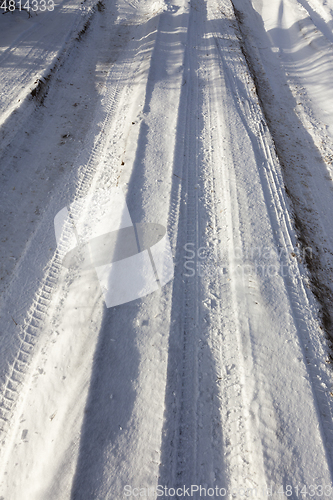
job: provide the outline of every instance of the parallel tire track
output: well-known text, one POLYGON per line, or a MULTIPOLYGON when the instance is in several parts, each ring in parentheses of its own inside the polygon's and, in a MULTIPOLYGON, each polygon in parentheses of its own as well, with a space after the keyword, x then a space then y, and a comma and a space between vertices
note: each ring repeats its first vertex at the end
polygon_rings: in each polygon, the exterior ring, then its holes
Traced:
MULTIPOLYGON (((293 321, 296 328, 297 342, 303 358, 302 363, 303 369, 308 372, 311 380, 312 387, 310 392, 314 401, 314 418, 325 424, 321 428, 318 437, 327 461, 330 462, 330 446, 325 445, 332 440, 332 402, 329 392, 329 384, 325 392, 317 381, 327 380, 327 374, 322 369, 321 364, 308 363, 310 358, 315 359, 324 356, 323 349, 319 347, 315 320, 310 312, 313 307, 313 299, 310 295, 302 278, 304 274, 304 269, 293 254, 296 244, 290 213, 278 160, 274 149, 274 145, 267 126, 264 121, 257 96, 251 94, 250 88, 251 78, 247 77, 247 82, 242 86, 237 84, 238 75, 234 59, 243 65, 246 61, 240 47, 226 55, 221 50, 221 46, 217 41, 217 47, 220 53, 220 59, 224 73, 227 77, 227 83, 238 103, 240 115, 247 128, 255 148, 259 151, 257 163, 257 169, 271 227, 275 229, 273 233, 275 248, 284 250, 279 255, 280 263, 283 269, 288 270, 283 279, 285 288, 292 313, 293 321), (246 100, 240 92, 240 88, 245 89, 247 93, 246 100), (330 414, 329 422, 326 414, 330 414), (259 161, 260 156, 264 161, 259 161)), ((249 342, 251 349, 256 371, 262 372, 261 376, 269 377, 268 366, 258 367, 258 349, 256 345, 257 341, 249 329, 248 333, 243 338, 243 344, 249 342)), ((278 460, 283 464, 283 459, 272 454, 271 459, 278 471, 278 460)), ((273 471, 269 471, 266 457, 265 464, 268 482, 271 480, 273 471)), ((251 321, 252 311, 248 310, 249 326, 251 321)), ((301 464, 298 469, 301 478, 303 473, 301 464)), ((269 407, 269 392, 266 396, 267 407, 269 407)), ((282 468, 281 475, 287 474, 282 468)), ((234 43, 230 37, 230 47, 234 43)), ((308 458, 304 456, 304 465, 308 458)), ((247 367, 244 361, 241 366, 247 367)), ((290 476, 287 480, 294 481, 290 476)), ((272 414, 275 412, 272 405, 272 414)), ((240 305, 239 311, 243 310, 240 305)), ((235 294, 235 303, 237 298, 235 294)))
MULTIPOLYGON (((255 86, 256 100, 261 103, 260 111, 253 105, 253 100, 249 94, 248 101, 250 105, 245 108, 243 100, 239 98, 240 105, 244 116, 250 115, 249 123, 253 125, 253 132, 259 147, 266 159, 264 163, 258 165, 258 170, 265 193, 269 193, 266 203, 268 208, 272 227, 280 226, 281 230, 275 236, 277 248, 288 249, 288 252, 281 252, 280 258, 285 269, 289 269, 290 273, 285 277, 285 283, 294 317, 299 334, 299 340, 303 353, 306 368, 309 373, 313 390, 313 397, 318 406, 319 419, 324 423, 321 431, 329 459, 333 462, 333 456, 331 451, 333 443, 333 404, 327 372, 322 367, 324 358, 329 360, 330 354, 325 352, 327 348, 323 338, 318 344, 318 335, 316 331, 314 319, 309 311, 314 310, 317 314, 311 290, 320 303, 321 297, 320 289, 317 296, 315 288, 316 279, 312 275, 313 270, 308 268, 309 249, 311 252, 310 260, 315 260, 312 249, 307 247, 306 241, 302 241, 302 235, 295 233, 295 229, 301 229, 297 225, 297 216, 292 205, 294 199, 288 200, 289 190, 280 188, 284 185, 281 171, 276 170, 279 160, 274 141, 274 134, 270 129, 269 119, 265 123, 261 116, 266 118, 264 109, 260 100, 262 96, 261 91, 256 84, 258 80, 254 72, 254 67, 249 65, 251 59, 246 51, 244 42, 241 38, 242 59, 245 59, 255 86), (296 258, 291 256, 296 247, 299 247, 300 255, 296 258), (326 390, 323 390, 322 380, 326 381, 326 390), (316 359, 316 363, 309 361, 316 359)), ((324 308, 319 312, 324 316, 330 312, 325 311, 325 304, 319 304, 324 308)), ((238 93, 237 87, 230 81, 235 93, 238 93)), ((236 17, 239 25, 240 19, 236 9, 236 17)), ((331 348, 330 340, 327 347, 331 348)), ((318 287, 322 286, 318 281, 318 287)))
POLYGON ((209 488, 229 488, 246 485, 255 486, 262 482, 263 477, 253 484, 252 480, 258 471, 251 467, 249 434, 251 430, 247 428, 246 406, 241 388, 244 384, 244 375, 239 369, 243 366, 239 320, 233 296, 236 292, 228 281, 219 275, 219 270, 227 257, 231 263, 233 252, 232 243, 234 236, 230 210, 233 204, 230 199, 232 191, 227 168, 223 161, 220 169, 220 158, 224 151, 221 141, 224 130, 219 115, 224 112, 217 107, 218 99, 214 91, 223 87, 223 79, 211 70, 212 55, 216 54, 204 37, 207 12, 205 2, 192 0, 185 63, 186 94, 183 99, 185 110, 184 136, 181 203, 178 243, 182 259, 187 242, 189 255, 195 252, 187 263, 192 265, 185 269, 182 261, 183 290, 174 289, 174 302, 182 292, 183 310, 179 342, 180 352, 175 363, 177 377, 170 367, 168 384, 175 398, 172 404, 174 408, 165 424, 170 451, 165 454, 170 462, 162 464, 164 469, 168 468, 171 473, 162 475, 162 482, 167 476, 170 487, 205 485, 209 488), (201 261, 203 251, 209 254, 208 260, 201 261), (226 253, 223 243, 228 241, 228 249, 226 253), (221 220, 220 211, 227 215, 221 220), (217 233, 220 240, 222 244, 217 244, 217 233), (207 274, 212 276, 207 282, 207 274), (235 330, 237 341, 235 345, 235 330))
MULTIPOLYGON (((2 454, 10 452, 10 446, 3 446, 7 443, 9 432, 14 435, 15 422, 20 414, 17 404, 20 397, 20 406, 22 406, 26 397, 23 381, 28 388, 27 377, 31 378, 34 364, 33 362, 41 335, 42 330, 47 320, 47 314, 53 295, 57 288, 62 266, 62 256, 66 251, 66 241, 70 240, 72 226, 64 228, 62 242, 47 266, 40 286, 27 313, 24 323, 21 327, 18 335, 16 353, 8 363, 7 373, 0 394, 0 439, 2 443, 2 454)), ((144 55, 140 53, 140 43, 137 49, 138 56, 133 55, 129 58, 126 51, 110 70, 106 85, 107 89, 103 99, 103 123, 97 116, 96 120, 101 129, 92 149, 88 154, 84 151, 78 160, 82 166, 79 172, 75 196, 73 200, 79 206, 80 200, 93 190, 96 183, 100 166, 111 136, 104 134, 104 129, 112 130, 122 109, 118 109, 129 87, 131 88, 139 72, 144 55)), ((92 134, 97 125, 92 123, 92 134)), ((2 463, 5 467, 6 460, 3 456, 2 463)))

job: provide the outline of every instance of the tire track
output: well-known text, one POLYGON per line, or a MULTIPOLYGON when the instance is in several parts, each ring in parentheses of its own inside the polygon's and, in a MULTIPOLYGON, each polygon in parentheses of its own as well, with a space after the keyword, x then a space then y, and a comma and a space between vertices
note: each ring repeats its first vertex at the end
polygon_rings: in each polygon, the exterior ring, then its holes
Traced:
MULTIPOLYGON (((253 133, 267 161, 257 165, 262 184, 268 194, 266 203, 268 207, 272 226, 280 226, 281 230, 275 237, 277 247, 290 250, 286 252, 281 252, 280 257, 283 262, 283 266, 290 271, 285 279, 285 283, 298 332, 298 338, 303 354, 305 366, 311 380, 313 398, 317 405, 318 417, 322 423, 321 430, 323 443, 327 443, 325 447, 329 462, 333 463, 332 445, 333 425, 333 404, 330 390, 331 384, 331 377, 327 369, 324 365, 324 360, 330 364, 330 354, 326 352, 328 348, 318 334, 317 322, 315 317, 318 313, 311 290, 320 301, 313 289, 315 280, 312 275, 311 260, 315 258, 312 252, 312 248, 307 246, 301 235, 295 238, 295 232, 294 227, 299 230, 297 215, 293 210, 286 195, 290 193, 285 187, 282 175, 276 167, 279 161, 275 150, 276 146, 273 142, 274 136, 270 129, 269 122, 267 125, 260 117, 261 113, 265 117, 265 110, 259 111, 254 106, 249 94, 248 102, 252 104, 246 110, 239 98, 243 115, 246 116, 250 112, 252 118, 249 123, 254 124, 253 133), (300 249, 297 257, 292 255, 296 248, 300 249), (310 268, 306 270, 310 261, 310 268)), ((254 85, 260 100, 261 92, 257 85, 256 76, 254 75, 254 85)), ((242 47, 242 51, 248 65, 249 59, 242 47)), ((252 77, 253 67, 248 67, 252 77)))
MULTIPOLYGON (((58 285, 62 267, 61 261, 72 233, 72 225, 67 225, 64 229, 60 245, 44 271, 43 279, 28 311, 25 320, 18 333, 16 352, 8 363, 5 379, 1 388, 0 401, 0 438, 2 442, 2 471, 6 464, 11 447, 10 443, 15 435, 15 429, 18 424, 18 418, 25 403, 34 367, 38 359, 38 354, 42 348, 41 341, 41 334, 48 318, 47 314, 54 294, 58 285)), ((100 124, 100 111, 96 116, 91 128, 91 134, 93 138, 98 125, 101 131, 98 135, 90 152, 84 149, 78 161, 81 166, 77 180, 76 193, 72 202, 76 202, 75 206, 80 207, 80 200, 92 192, 99 178, 98 174, 112 135, 105 135, 104 129, 113 131, 117 134, 115 128, 118 120, 123 111, 122 105, 128 93, 128 89, 133 87, 134 82, 141 70, 141 66, 146 56, 142 50, 146 41, 143 40, 136 44, 135 52, 130 54, 125 50, 111 69, 106 84, 107 89, 103 98, 103 120, 100 124)), ((143 32, 148 27, 144 25, 140 28, 143 32)), ((132 46, 129 50, 133 50, 132 46)))
MULTIPOLYGON (((232 11, 228 5, 224 5, 223 13, 216 16, 220 23, 218 30, 212 21, 209 30, 211 39, 205 38, 205 48, 203 52, 216 61, 214 65, 209 64, 211 60, 203 57, 203 71, 207 81, 206 102, 207 115, 205 127, 205 144, 210 144, 208 155, 205 162, 205 178, 210 179, 211 189, 205 189, 207 207, 212 204, 213 209, 210 218, 208 238, 210 242, 210 251, 213 255, 211 267, 213 278, 207 291, 210 301, 211 325, 218 325, 217 333, 211 332, 215 355, 218 408, 222 430, 222 444, 224 452, 224 481, 221 485, 229 492, 244 489, 251 496, 255 490, 259 496, 266 486, 263 465, 263 451, 259 445, 256 429, 251 424, 249 412, 249 394, 252 385, 247 370, 249 362, 246 358, 246 339, 244 333, 249 330, 247 317, 239 306, 241 291, 230 270, 236 268, 237 264, 235 257, 240 246, 240 222, 237 216, 240 209, 237 198, 237 179, 232 167, 234 160, 226 143, 230 125, 225 117, 226 96, 230 91, 229 75, 224 61, 228 56, 229 44, 223 43, 221 34, 228 39, 234 28, 232 22, 232 11)), ((213 17, 210 9, 209 18, 213 17)))
MULTIPOLYGON (((257 157, 257 169, 270 223, 273 230, 273 241, 276 249, 282 249, 279 254, 280 266, 288 272, 283 276, 284 286, 290 307, 294 325, 295 325, 294 340, 301 362, 297 376, 301 371, 308 372, 312 386, 309 390, 309 395, 314 402, 313 419, 319 422, 320 430, 316 438, 321 452, 325 458, 324 463, 331 469, 330 446, 326 446, 326 442, 331 442, 332 434, 332 419, 327 420, 328 413, 332 416, 332 405, 329 393, 329 381, 327 372, 322 363, 310 363, 310 358, 318 360, 325 355, 318 339, 316 320, 312 315, 313 301, 306 289, 302 279, 304 272, 293 252, 297 247, 285 193, 282 189, 284 185, 273 143, 263 117, 251 78, 244 72, 241 76, 237 70, 237 60, 244 66, 245 61, 240 49, 235 47, 239 42, 234 43, 229 35, 230 45, 236 48, 228 56, 217 39, 217 44, 224 73, 227 77, 228 85, 232 92, 239 111, 239 115, 250 138, 257 157), (326 381, 326 395, 318 381, 326 381), (324 426, 321 418, 326 415, 324 426), (248 97, 244 99, 244 90, 248 97)), ((248 325, 247 341, 252 352, 252 369, 257 372, 257 381, 263 376, 266 380, 270 375, 266 365, 259 367, 259 361, 265 357, 257 350, 258 339, 253 329, 253 312, 249 308, 244 314, 249 318, 248 325)), ((271 461, 279 471, 280 477, 273 472, 266 459, 264 461, 268 481, 283 481, 284 485, 298 481, 283 470, 288 459, 285 451, 280 450, 281 458, 272 453, 271 461)), ((276 414, 276 421, 283 418, 281 408, 278 413, 276 405, 268 387, 265 397, 266 413, 276 414)), ((303 456, 304 463, 295 474, 300 474, 299 480, 306 484, 309 476, 312 472, 306 464, 310 457, 303 456)), ((245 223, 244 201, 240 197, 240 191, 238 189, 239 211, 245 223)), ((253 276, 245 279, 245 283, 249 288, 253 286, 253 276)), ((259 303, 262 299, 260 293, 254 295, 259 303)), ((295 421, 301 420, 295 408, 295 421)), ((264 442, 264 436, 258 436, 258 441, 264 442)), ((238 183, 241 183, 241 176, 238 172, 238 183)), ((250 407, 251 398, 246 404, 250 407)), ((262 412, 261 418, 267 419, 262 412)), ((278 447, 272 444, 272 450, 278 447)), ((271 286, 276 286, 272 280, 271 286)), ((242 366, 247 367, 245 361, 242 366)), ((240 312, 243 306, 239 306, 240 312)))
POLYGON ((289 113, 290 109, 295 110, 295 100, 289 89, 288 79, 281 73, 281 81, 286 83, 286 89, 281 95, 283 99, 275 99, 270 75, 267 71, 265 56, 255 45, 255 40, 246 25, 247 21, 241 12, 234 7, 240 33, 241 47, 252 78, 269 131, 274 141, 274 147, 283 171, 284 180, 288 196, 292 204, 293 220, 300 248, 304 254, 306 264, 309 274, 309 280, 312 291, 320 305, 320 314, 323 328, 326 334, 328 349, 332 348, 332 296, 331 283, 326 275, 330 276, 333 265, 331 252, 328 246, 332 246, 330 220, 326 218, 326 213, 321 206, 321 197, 330 199, 330 189, 324 179, 327 170, 323 157, 329 153, 325 149, 321 150, 315 143, 311 134, 307 131, 308 125, 303 122, 304 117, 300 120, 297 114, 289 113), (304 180, 304 176, 310 176, 314 164, 317 169, 316 178, 311 181, 310 185, 304 180), (291 131, 300 128, 299 133, 285 134, 286 127, 291 131), (312 249, 311 255, 306 254, 307 247, 312 249))
MULTIPOLYGON (((297 436, 296 425, 301 425, 306 441, 313 443, 313 452, 322 456, 322 475, 324 484, 330 484, 330 460, 326 441, 331 439, 331 419, 326 419, 330 410, 329 391, 324 396, 321 385, 328 375, 320 366, 308 367, 309 359, 318 358, 322 351, 318 345, 315 319, 312 314, 313 305, 302 282, 302 268, 292 254, 296 244, 279 165, 274 149, 237 36, 237 28, 231 2, 222 2, 223 13, 193 0, 188 34, 187 71, 184 77, 191 82, 183 99, 186 109, 185 121, 182 202, 180 213, 184 213, 178 240, 178 251, 183 259, 179 246, 192 239, 195 251, 203 245, 210 255, 204 263, 204 272, 213 274, 208 278, 196 272, 200 263, 197 254, 192 259, 195 275, 190 279, 184 275, 184 310, 179 339, 170 341, 170 357, 178 348, 181 353, 169 362, 166 404, 169 408, 166 415, 160 481, 170 487, 188 487, 192 484, 224 487, 228 492, 243 489, 265 496, 267 486, 286 489, 287 485, 310 484, 313 467, 310 453, 299 454, 303 448, 302 437, 297 436), (267 226, 269 244, 277 252, 280 248, 280 263, 289 273, 286 278, 264 278, 252 271, 249 276, 237 275, 237 269, 242 270, 247 265, 246 246, 257 246, 262 240, 250 226, 262 219, 259 229, 267 226), (289 367, 282 353, 290 360, 297 357, 297 382, 311 372, 312 387, 305 382, 298 402, 294 399, 289 367), (275 297, 275 292, 284 305, 286 319, 274 325, 275 313, 269 305, 270 296, 275 297), (316 403, 308 409, 311 426, 299 410, 310 400, 316 403), (238 165, 241 161, 250 169, 249 190, 245 189, 246 172, 238 165), (280 378, 284 380, 285 395, 280 396, 277 392, 280 378), (255 211, 251 199, 251 190, 257 192, 258 206, 255 211), (321 423, 321 414, 325 415, 326 432, 321 423), (268 304, 256 310, 265 298, 268 304), (265 325, 270 325, 271 332, 264 332, 265 325), (295 453, 298 457, 298 464, 295 470, 295 453), (314 347, 309 357, 310 342, 314 347)), ((178 301, 180 280, 174 284, 174 302, 178 301)))
POLYGON ((170 488, 197 485, 197 472, 200 467, 200 452, 202 445, 201 430, 203 423, 200 419, 200 408, 202 404, 202 379, 200 346, 202 319, 200 308, 201 294, 199 277, 197 272, 198 262, 197 250, 200 246, 202 228, 201 223, 202 209, 198 186, 201 155, 199 138, 201 133, 202 125, 201 107, 202 101, 198 83, 198 64, 196 52, 191 49, 198 43, 196 11, 198 3, 191 1, 184 65, 184 77, 177 130, 177 142, 175 152, 175 165, 179 165, 179 158, 183 158, 181 169, 175 168, 174 192, 170 205, 175 210, 175 200, 179 200, 179 217, 173 216, 178 227, 175 277, 173 291, 173 309, 171 323, 173 329, 170 335, 169 346, 169 362, 167 378, 166 411, 163 435, 159 484, 165 485, 170 488), (184 265, 184 252, 187 243, 195 255, 190 263, 195 274, 189 274, 184 265))
MULTIPOLYGON (((195 484, 195 480, 197 464, 197 427, 198 383, 198 352, 197 348, 200 319, 198 305, 198 279, 196 271, 193 279, 185 279, 185 296, 183 306, 183 342, 178 395, 179 399, 178 403, 179 407, 176 468, 177 474, 177 486, 195 484)), ((185 242, 194 243, 194 249, 198 248, 199 234, 199 219, 197 186, 199 157, 198 152, 198 141, 193 145, 191 139, 199 136, 198 132, 200 115, 199 92, 196 75, 197 67, 196 58, 187 54, 187 63, 188 67, 187 76, 186 122, 185 129, 183 177, 182 199, 184 204, 186 225, 183 230, 186 235, 185 242)), ((193 17, 193 3, 191 3, 191 11, 188 32, 188 46, 192 47, 197 41, 196 27, 193 17)), ((194 258, 194 270, 197 266, 197 254, 194 258)))
MULTIPOLYGON (((232 488, 235 484, 243 486, 249 473, 250 451, 245 451, 249 441, 245 426, 244 403, 241 388, 244 383, 239 368, 242 364, 239 345, 235 347, 234 336, 231 331, 237 330, 237 311, 233 310, 233 294, 230 285, 226 280, 221 284, 218 274, 218 267, 225 261, 226 253, 216 242, 216 234, 221 227, 232 227, 229 221, 224 220, 222 225, 218 214, 222 205, 230 218, 230 182, 219 168, 219 155, 224 150, 220 143, 222 131, 219 121, 218 99, 210 100, 215 89, 220 88, 223 84, 219 76, 212 73, 211 64, 216 54, 205 40, 204 33, 209 33, 206 3, 194 0, 191 5, 186 60, 186 93, 181 100, 185 106, 183 152, 176 151, 185 157, 180 175, 182 179, 182 202, 180 212, 184 216, 179 225, 178 246, 180 258, 184 260, 184 247, 191 255, 191 269, 182 270, 183 283, 177 282, 177 271, 174 286, 174 304, 178 303, 179 294, 184 293, 182 321, 176 316, 173 322, 180 321, 180 331, 179 340, 170 340, 168 377, 166 403, 168 410, 164 427, 166 436, 162 445, 162 463, 159 483, 178 488, 204 484, 208 488, 232 488), (199 254, 199 249, 209 252, 209 259, 203 266, 199 254), (180 354, 173 359, 177 346, 180 354), (212 273, 211 279, 207 280, 206 273, 212 273)), ((221 241, 229 241, 232 236, 229 231, 221 241)), ((199 498, 200 492, 195 492, 193 498, 199 498)))

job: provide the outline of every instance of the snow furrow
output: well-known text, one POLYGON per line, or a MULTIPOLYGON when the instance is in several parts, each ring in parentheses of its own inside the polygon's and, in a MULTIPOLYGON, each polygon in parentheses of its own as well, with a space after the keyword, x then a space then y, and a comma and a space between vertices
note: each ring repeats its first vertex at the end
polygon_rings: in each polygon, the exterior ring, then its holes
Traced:
MULTIPOLYGON (((63 269, 58 251, 57 250, 44 271, 44 276, 41 284, 26 315, 26 319, 20 328, 11 351, 15 353, 13 358, 6 370, 5 381, 2 387, 0 398, 1 441, 6 445, 2 447, 1 468, 0 473, 2 477, 19 423, 18 419, 27 402, 28 390, 31 385, 33 372, 41 355, 41 349, 47 339, 40 337, 43 330, 47 330, 46 322, 49 312, 51 303, 55 300, 55 293, 59 287, 59 278, 63 269), (4 394, 11 388, 12 397, 9 401, 4 394), (24 364, 18 362, 22 357, 26 358, 24 364), (38 341, 40 344, 36 353, 38 341)), ((106 135, 104 131, 112 129, 113 123, 117 121, 118 114, 123 112, 122 104, 128 88, 132 87, 144 57, 140 53, 143 43, 138 42, 136 50, 139 56, 128 57, 128 53, 124 53, 114 68, 110 69, 110 74, 106 82, 107 90, 103 98, 103 122, 100 124, 100 114, 97 114, 94 122, 91 127, 93 137, 98 124, 101 130, 91 151, 83 151, 78 161, 82 165, 76 184, 76 192, 74 201, 78 202, 90 192, 94 190, 96 183, 96 173, 103 159, 104 152, 109 145, 109 139, 112 133, 106 135), (132 75, 127 80, 126 75, 132 75), (123 86, 126 79, 127 85, 123 86)), ((72 228, 68 228, 70 237, 72 228)), ((11 290, 12 297, 15 290, 11 290)), ((64 242, 66 239, 66 234, 64 234, 64 242)), ((2 308, 6 307, 4 302, 2 308)))
MULTIPOLYGON (((270 96, 256 87, 259 80, 244 40, 245 24, 240 27, 231 0, 177 0, 173 3, 147 0, 102 4, 86 33, 51 83, 42 108, 34 110, 29 138, 23 126, 15 132, 19 143, 7 146, 2 155, 3 196, 2 211, 33 225, 0 254, 4 268, 8 262, 8 277, 4 279, 0 313, 4 327, 1 339, 0 452, 0 495, 11 500, 85 500, 136 497, 183 498, 188 487, 192 498, 288 498, 305 500, 304 488, 332 487, 333 407, 326 347, 318 319, 319 307, 313 296, 304 245, 295 233, 292 207, 286 193, 279 149, 274 142, 276 132, 266 112, 270 96), (155 261, 153 268, 157 289, 152 293, 109 308, 105 288, 95 268, 63 267, 62 260, 70 248, 87 244, 95 227, 111 228, 100 221, 111 220, 114 214, 126 218, 127 224, 156 224, 167 228, 175 263, 174 279, 161 288, 155 261), (54 228, 54 218, 62 210, 70 215, 62 226, 54 228), (39 199, 48 204, 41 213, 41 201, 35 202, 35 180, 44 194, 39 199), (29 198, 21 210, 15 207, 24 195, 29 198), (21 179, 26 161, 29 174, 21 179), (59 94, 66 103, 58 103, 59 94)), ((296 13, 312 10, 313 0, 282 1, 273 5, 282 31, 290 12, 283 9, 290 4, 296 13)), ((302 177, 305 199, 319 200, 322 170, 313 193, 302 177)), ((128 283, 119 280, 119 290, 134 284, 136 269, 128 267, 128 283)), ((258 11, 252 13, 257 23, 263 2, 253 0, 258 11)), ((5 219, 3 240, 13 235, 5 219)), ((13 56, 8 49, 1 61, 10 61, 13 56)), ((266 40, 279 39, 275 30, 266 40)), ((289 123, 297 123, 292 111, 289 123)), ((252 10, 250 0, 242 6, 252 10)), ((289 34, 298 34, 296 24, 289 34)))
MULTIPOLYGON (((175 466, 178 477, 174 477, 171 484, 188 486, 194 483, 198 457, 197 415, 198 393, 198 336, 200 325, 198 302, 198 279, 196 274, 193 280, 185 279, 184 286, 182 333, 182 353, 179 368, 179 384, 176 390, 178 397, 178 419, 177 426, 175 466)), ((197 65, 195 54, 187 52, 185 59, 186 90, 187 94, 185 102, 186 115, 184 145, 184 164, 181 172, 183 189, 182 198, 185 225, 183 229, 186 239, 176 242, 184 247, 189 241, 195 248, 199 248, 199 220, 197 183, 198 179, 198 145, 196 140, 194 144, 191 139, 198 136, 198 124, 200 117, 200 101, 196 75, 197 65)), ((196 25, 193 21, 193 8, 191 4, 187 43, 187 47, 193 47, 197 42, 196 25)), ((194 268, 197 268, 197 254, 194 258, 194 268)))
MULTIPOLYGON (((303 363, 302 371, 308 371, 308 362, 305 356, 305 349, 308 349, 307 342, 303 345, 304 337, 311 337, 312 342, 319 344, 314 339, 315 335, 313 331, 316 327, 311 316, 307 293, 305 294, 297 263, 291 256, 293 255, 292 249, 296 247, 296 242, 292 235, 290 220, 284 194, 281 189, 283 185, 281 173, 277 174, 279 168, 277 159, 274 153, 273 145, 262 124, 263 118, 255 96, 248 91, 246 100, 243 95, 239 94, 240 85, 237 90, 234 82, 238 82, 236 78, 228 78, 230 87, 234 89, 239 106, 240 113, 248 123, 250 127, 257 125, 252 141, 252 147, 259 150, 259 155, 256 151, 258 173, 260 178, 260 182, 265 200, 265 204, 273 233, 274 248, 283 250, 280 255, 280 259, 286 272, 282 274, 285 284, 285 293, 288 294, 296 329, 297 335, 294 341, 297 348, 293 356, 297 356, 296 351, 300 351, 299 361, 303 363), (303 318, 299 322, 298 318, 303 318)), ((252 346, 252 353, 254 364, 252 370, 265 372, 267 364, 259 361, 263 356, 263 352, 258 351, 258 347, 261 343, 256 340, 257 333, 253 329, 253 313, 249 308, 244 315, 249 318, 249 339, 252 346)), ((324 433, 322 428, 318 438, 318 444, 324 455, 323 463, 329 460, 329 452, 325 444, 331 431, 330 426, 324 433)), ((259 304, 262 300, 259 288, 266 287, 266 302, 269 296, 267 292, 267 284, 271 282, 269 286, 273 288, 280 286, 269 276, 263 276, 264 280, 261 285, 259 276, 257 300, 254 304, 259 304)), ((331 404, 329 400, 329 381, 326 370, 322 366, 321 379, 326 379, 327 386, 326 393, 326 403, 324 407, 326 411, 331 404)), ((305 475, 314 472, 307 466, 300 466, 300 474, 299 481, 307 484, 312 478, 307 479, 305 475)), ((276 412, 278 399, 275 395, 271 401, 271 409, 267 411, 272 415, 276 412)), ((230 70, 225 72, 229 77, 234 71, 232 58, 226 58, 230 70)), ((315 403, 312 416, 316 420, 321 421, 319 409, 315 403)), ((278 471, 279 458, 275 454, 271 461, 275 467, 275 475, 278 471)), ((249 278, 249 287, 255 286, 256 279, 251 272, 249 277, 245 279, 245 283, 249 278)), ((300 425, 304 432, 307 423, 301 424, 301 420, 298 414, 295 421, 296 425, 300 425)), ((266 409, 269 409, 269 391, 266 387, 267 392, 264 397, 266 409)), ((268 484, 272 479, 271 472, 265 463, 268 484)), ((294 478, 285 477, 286 484, 296 481, 296 473, 294 469, 294 478)), ((242 215, 243 225, 245 221, 244 214, 250 213, 240 207, 239 211, 242 215)), ((315 391, 310 388, 310 400, 315 397, 315 391)), ((285 335, 289 328, 293 328, 292 324, 284 326, 285 335)), ((296 444, 296 440, 292 432, 290 439, 294 439, 294 447, 296 444)), ((330 484, 331 479, 328 475, 325 484, 330 484)), ((264 377, 268 381, 269 375, 267 371, 264 377)), ((262 377, 257 373, 256 380, 260 380, 262 377)), ((287 464, 287 458, 284 450, 284 460, 287 464)), ((276 475, 274 479, 275 484, 279 482, 276 475)), ((291 355, 286 351, 287 360, 291 355)), ((249 85, 244 85, 244 89, 249 89, 249 85)), ((316 385, 316 375, 312 381, 316 385)), ((288 399, 287 392, 283 398, 288 399)), ((306 460, 305 453, 301 459, 306 460)), ((239 178, 238 185, 242 176, 238 174, 239 178)), ((264 349, 265 341, 260 348, 264 349)), ((255 246, 256 251, 261 247, 255 246)), ((263 437, 261 442, 266 443, 263 437)), ((283 411, 281 405, 279 412, 283 411)), ((281 413, 279 418, 284 418, 281 413)), ((265 336, 269 337, 268 331, 265 336)), ((270 329, 274 330, 272 324, 270 329)), ((310 458, 308 464, 312 463, 310 458)), ((241 203, 245 202, 240 198, 241 203)), ((264 264, 265 260, 259 263, 264 264)), ((267 449, 266 454, 270 455, 267 449)), ((249 246, 249 241, 245 244, 249 246)), ((254 244, 255 238, 251 243, 254 244)), ((248 136, 251 137, 251 131, 248 136)), ((239 190, 238 198, 241 192, 239 190)), ((276 445, 274 450, 276 454, 276 445)))

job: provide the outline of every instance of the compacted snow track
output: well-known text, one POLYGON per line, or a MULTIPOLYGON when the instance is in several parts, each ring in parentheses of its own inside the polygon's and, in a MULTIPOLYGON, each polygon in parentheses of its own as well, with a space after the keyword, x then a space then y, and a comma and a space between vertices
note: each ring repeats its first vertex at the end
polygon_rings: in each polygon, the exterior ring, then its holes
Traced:
POLYGON ((75 42, 51 80, 43 107, 37 107, 29 120, 29 138, 23 129, 2 152, 3 197, 1 212, 10 214, 11 228, 4 229, 3 263, 10 252, 15 260, 4 279, 1 307, 2 334, 1 363, 2 396, 1 409, 0 493, 5 500, 102 499, 143 497, 180 498, 222 498, 300 498, 330 496, 332 489, 333 408, 325 339, 318 318, 319 308, 311 294, 304 255, 296 237, 279 161, 241 45, 241 33, 230 1, 179 0, 174 3, 126 2, 106 3, 95 13, 85 34, 75 42), (62 266, 66 240, 55 249, 54 218, 64 207, 70 207, 77 237, 84 237, 100 225, 114 195, 114 212, 121 203, 122 192, 133 223, 157 223, 166 226, 174 258, 174 279, 150 295, 107 309, 95 269, 62 266), (7 194, 19 190, 25 198, 20 210, 7 194), (39 215, 28 229, 27 222, 34 213, 39 215))

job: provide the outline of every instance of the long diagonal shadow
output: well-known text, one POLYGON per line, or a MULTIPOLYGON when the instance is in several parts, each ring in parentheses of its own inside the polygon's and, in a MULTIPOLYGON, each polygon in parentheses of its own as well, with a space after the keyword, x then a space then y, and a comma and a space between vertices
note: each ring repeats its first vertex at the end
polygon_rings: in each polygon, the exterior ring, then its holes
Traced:
MULTIPOLYGON (((126 461, 124 454, 124 439, 130 440, 130 434, 125 435, 138 394, 136 387, 139 376, 140 353, 137 347, 138 340, 143 333, 137 322, 140 311, 146 306, 149 310, 150 299, 137 299, 137 300, 105 310, 94 357, 91 380, 80 442, 79 455, 70 497, 74 500, 86 500, 99 498, 99 493, 103 482, 103 498, 120 498, 124 487, 117 480, 117 473, 124 468, 126 461), (112 455, 113 470, 109 470, 108 458, 112 455)), ((130 181, 128 185, 127 204, 130 214, 135 214, 136 222, 142 221, 145 215, 143 207, 142 191, 146 183, 144 159, 148 140, 149 125, 142 121, 139 135, 136 156, 130 181)), ((149 109, 149 104, 152 94, 152 87, 159 77, 163 79, 163 72, 158 75, 153 75, 151 70, 144 109, 149 109)), ((169 30, 157 34, 177 50, 177 44, 173 43, 173 32, 169 30)), ((160 17, 160 23, 168 25, 168 20, 172 14, 164 11, 160 17)), ((158 51, 153 54, 153 58, 161 57, 158 51)), ((165 324, 167 335, 169 325, 165 324)), ((160 294, 156 293, 157 301, 160 294)))

